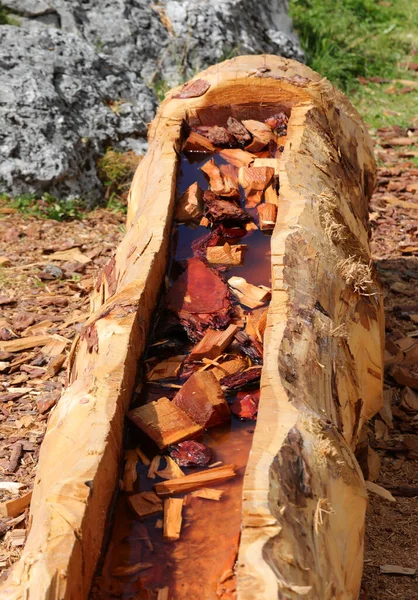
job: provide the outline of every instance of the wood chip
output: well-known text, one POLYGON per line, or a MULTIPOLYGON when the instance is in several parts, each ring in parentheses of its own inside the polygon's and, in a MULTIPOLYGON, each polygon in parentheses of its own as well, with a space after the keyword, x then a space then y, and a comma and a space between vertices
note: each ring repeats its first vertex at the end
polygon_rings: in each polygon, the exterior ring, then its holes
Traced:
POLYGON ((255 168, 260 167, 264 167, 273 168, 275 176, 279 176, 280 162, 280 158, 256 158, 252 166, 255 168))
POLYGON ((49 343, 55 340, 65 342, 65 346, 66 345, 72 342, 71 341, 58 335, 42 335, 38 336, 30 336, 2 342, 0 342, 0 350, 7 352, 20 352, 23 350, 44 346, 49 343))
POLYGON ((149 467, 147 474, 147 477, 151 479, 155 479, 157 475, 157 472, 159 468, 161 459, 162 459, 162 456, 158 455, 156 455, 152 460, 149 467))
POLYGON ((82 264, 86 264, 93 260, 81 252, 78 248, 72 248, 72 249, 61 251, 55 252, 52 254, 48 255, 48 261, 54 260, 56 261, 71 262, 76 261, 82 264))
POLYGON ((179 222, 189 223, 195 221, 200 220, 203 214, 203 193, 197 182, 195 182, 187 188, 187 189, 178 199, 176 205, 175 220, 179 222))
POLYGON ((220 264, 234 266, 238 266, 244 264, 244 253, 247 248, 246 244, 231 245, 226 243, 222 246, 208 246, 206 250, 206 260, 212 264, 220 264))
POLYGON ((149 491, 151 492, 140 492, 139 494, 135 494, 128 497, 128 501, 131 507, 140 518, 145 518, 162 512, 163 508, 162 502, 155 492, 149 491))
POLYGON ((132 492, 133 488, 138 476, 136 466, 137 468, 138 458, 137 454, 135 450, 127 450, 125 453, 125 464, 123 477, 124 489, 127 492, 132 492))
POLYGON ((25 509, 29 506, 31 500, 32 494, 32 490, 24 495, 16 499, 10 500, 0 503, 0 517, 16 517, 23 513, 25 509))
POLYGON ((379 412, 379 414, 383 420, 389 428, 389 429, 393 429, 392 403, 394 391, 392 388, 383 390, 383 405, 379 412))
POLYGON ((9 473, 13 473, 17 468, 19 464, 20 459, 23 453, 23 444, 20 440, 13 445, 13 447, 12 452, 10 458, 9 463, 7 467, 7 472, 9 473))
POLYGON ((240 149, 224 149, 219 152, 219 155, 223 158, 229 163, 237 167, 245 166, 249 166, 254 160, 256 158, 254 154, 240 149))
POLYGON ((242 277, 233 276, 228 280, 228 284, 232 292, 239 299, 240 303, 251 308, 256 308, 264 305, 270 300, 271 294, 271 290, 261 286, 255 286, 249 283, 242 277))
POLYGON ((382 497, 390 502, 396 502, 396 500, 392 494, 386 489, 379 485, 370 481, 365 481, 367 490, 373 493, 382 497))
POLYGON ((248 131, 252 134, 253 138, 253 142, 247 147, 249 151, 253 151, 256 152, 268 145, 270 141, 274 140, 275 136, 270 127, 264 123, 254 120, 243 120, 242 123, 248 131))
POLYGON ((264 193, 264 199, 267 204, 272 204, 276 206, 278 206, 279 202, 279 197, 274 182, 268 185, 264 193))
POLYGON ((230 420, 230 411, 223 392, 218 381, 210 371, 199 371, 194 373, 184 384, 173 399, 172 403, 187 415, 190 419, 201 427, 206 429, 226 422, 230 420))
POLYGON ((229 464, 214 468, 189 474, 183 477, 155 484, 154 489, 159 496, 163 498, 178 494, 185 493, 201 488, 228 480, 236 475, 235 470, 235 465, 229 464))
POLYGON ((418 412, 418 395, 415 391, 408 387, 407 387, 402 390, 402 396, 401 407, 407 411, 414 412, 418 412))
POLYGON ((393 574, 410 576, 414 576, 416 573, 416 569, 412 568, 403 567, 398 565, 394 565, 386 564, 380 566, 380 572, 383 574, 393 574))
POLYGON ((277 205, 270 203, 264 203, 257 206, 257 210, 259 218, 260 229, 263 231, 270 231, 274 229, 277 217, 278 209, 277 205))
POLYGON ((211 488, 201 488, 203 489, 196 490, 190 493, 191 498, 192 497, 197 497, 201 498, 215 501, 219 501, 221 498, 224 492, 224 490, 215 489, 211 488))
POLYGON ((194 152, 216 152, 216 147, 210 142, 208 138, 197 132, 191 131, 183 146, 182 150, 185 152, 191 151, 194 152))
POLYGON ((164 469, 156 471, 156 474, 160 477, 164 479, 173 479, 185 476, 185 473, 181 469, 177 463, 169 456, 165 456, 163 457, 166 462, 166 466, 164 469))
POLYGON ((146 377, 148 381, 157 381, 167 379, 176 379, 184 359, 186 355, 178 355, 169 358, 165 360, 158 363, 148 372, 146 377))
POLYGON ((158 593, 157 600, 170 600, 169 597, 169 589, 168 587, 164 587, 164 588, 158 590, 158 593))
POLYGON ((150 464, 150 460, 148 458, 144 453, 140 447, 136 447, 136 452, 142 463, 146 466, 147 466, 150 464))
POLYGON ((15 529, 13 530, 8 532, 8 539, 10 539, 10 543, 12 547, 23 546, 25 542, 26 538, 26 529, 15 529))
POLYGON ((191 351, 189 356, 191 360, 200 360, 204 358, 208 358, 212 359, 216 358, 222 354, 232 341, 239 328, 237 325, 230 325, 224 330, 215 330, 211 329, 207 330, 204 336, 191 351))
POLYGON ((218 380, 218 381, 228 375, 232 375, 236 373, 241 373, 247 369, 250 365, 249 360, 245 357, 232 355, 234 356, 231 360, 213 361, 210 362, 211 366, 210 370, 218 380))
POLYGON ((187 414, 167 398, 164 397, 156 401, 146 404, 129 412, 127 416, 135 425, 141 429, 152 439, 153 439, 161 450, 172 444, 195 437, 203 431, 202 427, 190 419, 187 414))
POLYGON ((169 498, 164 501, 164 508, 163 531, 163 536, 166 541, 174 541, 179 539, 181 530, 182 520, 182 516, 183 498, 169 498))

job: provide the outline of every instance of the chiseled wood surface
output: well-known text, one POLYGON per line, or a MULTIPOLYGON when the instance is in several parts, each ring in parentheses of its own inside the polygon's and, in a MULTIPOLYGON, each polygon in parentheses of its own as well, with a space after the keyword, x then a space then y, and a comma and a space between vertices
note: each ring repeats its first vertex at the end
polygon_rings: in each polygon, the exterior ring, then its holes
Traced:
POLYGON ((375 175, 371 144, 363 123, 343 95, 306 66, 274 56, 235 57, 194 77, 210 85, 199 97, 175 98, 183 88, 171 91, 151 125, 149 151, 137 170, 131 189, 127 233, 112 260, 102 272, 92 298, 92 315, 72 348, 68 386, 52 414, 43 446, 31 506, 31 529, 21 558, 0 588, 0 596, 6 600, 83 600, 87 595, 101 549, 108 511, 120 465, 123 421, 135 382, 137 362, 145 347, 150 319, 166 271, 183 118, 209 125, 225 121, 230 114, 238 119, 264 119, 276 110, 292 108, 284 155, 280 163, 280 193, 278 217, 272 240, 272 299, 268 314, 260 407, 253 445, 244 482, 242 531, 237 574, 237 600, 296 598, 349 600, 357 598, 361 578, 366 489, 353 453, 361 425, 380 407, 382 383, 382 302, 369 263, 367 206, 375 175))

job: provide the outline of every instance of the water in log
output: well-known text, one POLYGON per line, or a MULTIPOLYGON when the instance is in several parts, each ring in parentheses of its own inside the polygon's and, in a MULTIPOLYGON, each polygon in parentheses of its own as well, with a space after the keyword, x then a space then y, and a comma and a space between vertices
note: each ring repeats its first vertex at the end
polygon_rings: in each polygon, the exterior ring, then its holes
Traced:
MULTIPOLYGON (((370 139, 357 113, 340 92, 308 68, 293 61, 271 56, 238 57, 202 72, 189 84, 168 94, 149 130, 149 152, 140 164, 131 189, 126 236, 98 280, 92 300, 92 314, 75 343, 70 357, 69 384, 52 415, 42 449, 31 505, 31 528, 22 556, 0 587, 2 599, 88 599, 108 525, 107 517, 120 471, 123 443, 123 420, 132 399, 141 402, 137 369, 138 359, 150 358, 148 342, 154 312, 163 291, 189 341, 189 351, 197 347, 206 330, 225 330, 232 322, 240 328, 228 348, 238 369, 218 379, 226 398, 237 396, 231 407, 234 428, 224 422, 208 430, 214 455, 195 437, 178 443, 176 461, 201 460, 181 476, 169 461, 159 464, 164 444, 155 453, 150 490, 137 488, 145 479, 145 465, 133 473, 133 448, 127 449, 126 473, 121 476, 130 489, 117 500, 130 499, 135 544, 129 546, 129 562, 114 568, 111 578, 141 582, 137 598, 211 598, 353 600, 359 596, 367 490, 354 453, 363 423, 381 407, 383 309, 369 254, 367 208, 375 179, 370 139), (236 236, 229 245, 247 244, 242 266, 206 263, 206 249, 197 243, 193 257, 177 245, 175 265, 170 260, 176 198, 194 182, 179 188, 178 168, 183 144, 186 152, 205 152, 204 160, 217 158, 237 170, 250 167, 257 159, 275 159, 272 181, 247 185, 242 198, 221 195, 223 189, 235 190, 233 169, 218 169, 219 196, 208 188, 208 178, 197 172, 197 183, 204 192, 201 226, 222 234, 214 245, 224 245, 226 236, 236 236), (189 560, 188 575, 201 583, 197 593, 175 589, 175 568, 165 586, 164 570, 189 560), (269 281, 258 281, 267 247, 249 244, 254 235, 270 242, 269 281), (265 201, 276 206, 274 230, 258 231, 265 201), (155 543, 147 528, 152 521, 162 552, 159 579, 151 549, 155 543), (187 553, 186 539, 191 539, 213 557, 197 565, 194 552, 187 553), (210 530, 193 508, 196 502, 216 518, 210 530), (222 536, 231 541, 229 562, 217 559, 222 536), (259 413, 243 448, 242 433, 250 428, 238 416, 253 415, 259 413), (201 577, 209 563, 215 588, 201 577), (171 289, 163 289, 171 263, 171 289), (182 497, 191 496, 182 502, 169 502, 172 495, 182 497), (205 285, 199 286, 194 278, 204 277, 205 285), (265 324, 258 328, 267 307, 265 324), (264 339, 252 336, 264 330, 264 339), (261 371, 260 393, 256 390, 261 371)), ((154 356, 180 364, 185 351, 169 336, 165 346, 158 340, 154 356)), ((121 540, 126 536, 126 514, 116 510, 113 530, 121 540)), ((145 400, 172 399, 182 383, 174 383, 145 400)), ((145 391, 155 386, 156 368, 148 378, 138 375, 145 391)), ((217 361, 216 369, 222 369, 221 359, 199 356, 199 361, 217 361)), ((118 588, 116 597, 132 597, 131 591, 118 588)), ((147 463, 145 449, 138 449, 138 458, 147 463)), ((190 228, 189 243, 201 234, 190 228)), ((169 365, 178 382, 182 373, 169 365)))

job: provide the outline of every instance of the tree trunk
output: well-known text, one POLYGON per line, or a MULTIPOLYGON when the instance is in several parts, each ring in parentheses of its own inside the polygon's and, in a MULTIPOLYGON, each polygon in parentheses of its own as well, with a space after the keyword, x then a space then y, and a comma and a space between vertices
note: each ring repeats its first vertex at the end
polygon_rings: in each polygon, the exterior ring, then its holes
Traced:
POLYGON ((363 535, 367 497, 364 481, 353 452, 362 426, 381 406, 383 317, 381 299, 370 260, 367 220, 368 201, 375 181, 371 142, 362 121, 344 96, 302 64, 272 56, 238 57, 196 75, 195 84, 171 91, 150 127, 148 153, 139 166, 131 188, 127 232, 114 257, 100 275, 92 300, 92 314, 73 346, 70 359, 69 384, 51 417, 41 453, 31 506, 31 529, 21 558, 0 590, 3 599, 86 599, 101 550, 109 507, 118 477, 122 445, 123 420, 134 388, 137 362, 146 347, 150 320, 167 267, 178 170, 178 156, 184 136, 183 120, 206 125, 223 124, 231 115, 238 119, 264 119, 279 110, 291 110, 287 140, 279 163, 280 189, 278 216, 272 239, 272 298, 267 319, 260 405, 254 441, 244 481, 242 531, 237 571, 238 600, 285 598, 354 599, 358 596, 362 569, 363 535))

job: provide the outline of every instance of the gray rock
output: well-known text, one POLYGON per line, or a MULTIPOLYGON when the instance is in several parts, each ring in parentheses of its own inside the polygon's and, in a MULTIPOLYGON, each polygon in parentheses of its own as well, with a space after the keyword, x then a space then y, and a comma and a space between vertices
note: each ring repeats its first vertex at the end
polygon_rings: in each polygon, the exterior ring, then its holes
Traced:
POLYGON ((96 169, 96 159, 110 145, 140 153, 146 149, 146 122, 151 120, 156 105, 155 97, 142 82, 157 88, 179 84, 209 65, 239 54, 272 53, 303 60, 303 55, 288 15, 288 0, 162 0, 154 3, 149 0, 2 0, 2 5, 14 12, 21 27, 0 26, 0 57, 2 72, 0 90, 0 190, 16 195, 27 192, 41 193, 45 191, 62 198, 81 197, 91 204, 101 198, 101 188, 96 169))
POLYGON ((111 145, 128 149, 133 147, 137 152, 145 148, 146 124, 152 119, 156 106, 155 96, 144 84, 136 73, 115 63, 110 57, 98 55, 91 45, 79 37, 53 29, 26 30, 18 27, 2 26, 0 30, 0 61, 2 72, 0 90, 0 191, 17 195, 28 192, 40 194, 46 191, 58 197, 81 197, 90 204, 100 200, 102 191, 96 169, 96 159, 111 145))
POLYGON ((194 75, 197 71, 231 56, 242 54, 268 53, 277 54, 303 61, 304 57, 297 38, 293 32, 291 19, 288 15, 288 0, 163 0, 154 3, 147 0, 3 0, 3 5, 29 18, 21 19, 24 27, 49 27, 55 10, 56 27, 81 36, 101 52, 110 55, 142 76, 147 84, 161 79, 171 85, 177 85, 194 75), (45 23, 46 17, 51 21, 45 23))

